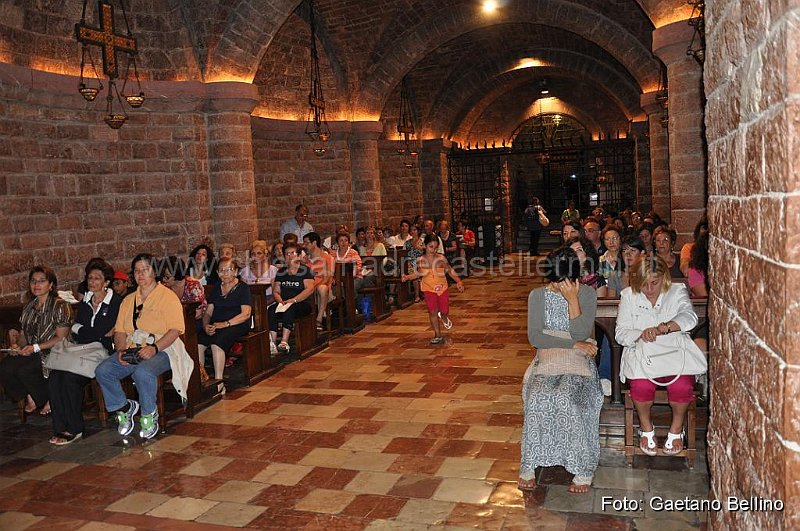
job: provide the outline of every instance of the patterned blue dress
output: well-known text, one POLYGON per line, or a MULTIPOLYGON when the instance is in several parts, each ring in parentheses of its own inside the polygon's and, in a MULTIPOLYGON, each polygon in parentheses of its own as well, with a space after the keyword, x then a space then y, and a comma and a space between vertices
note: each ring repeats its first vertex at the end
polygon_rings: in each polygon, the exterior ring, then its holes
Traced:
MULTIPOLYGON (((599 459, 599 420, 603 397, 594 361, 588 357, 577 358, 576 372, 591 375, 587 376, 567 373, 561 374, 537 374, 540 364, 550 349, 540 349, 525 375, 522 392, 524 411, 524 419, 521 446, 520 478, 527 480, 533 478, 536 467, 561 466, 576 476, 573 481, 577 484, 590 484, 599 459)), ((560 295, 544 287, 544 308, 530 308, 529 311, 544 311, 544 329, 567 335, 570 329, 570 324, 567 301, 560 295)))

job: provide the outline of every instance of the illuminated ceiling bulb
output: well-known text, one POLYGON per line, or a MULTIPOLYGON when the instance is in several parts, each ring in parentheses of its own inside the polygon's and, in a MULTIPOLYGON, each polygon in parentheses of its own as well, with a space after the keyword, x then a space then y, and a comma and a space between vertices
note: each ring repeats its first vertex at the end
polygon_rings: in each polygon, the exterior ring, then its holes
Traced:
POLYGON ((483 4, 482 5, 482 10, 486 13, 492 13, 497 10, 498 6, 498 4, 496 0, 484 0, 483 4))

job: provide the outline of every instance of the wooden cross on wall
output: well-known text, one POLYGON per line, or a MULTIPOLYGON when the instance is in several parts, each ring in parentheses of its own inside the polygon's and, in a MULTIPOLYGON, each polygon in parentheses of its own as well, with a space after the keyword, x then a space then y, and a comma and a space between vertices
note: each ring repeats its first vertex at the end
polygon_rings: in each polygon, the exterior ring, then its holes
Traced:
POLYGON ((109 3, 101 0, 97 3, 100 22, 100 28, 89 26, 82 21, 75 26, 77 40, 84 44, 101 46, 103 51, 103 68, 106 75, 111 79, 118 78, 118 64, 116 55, 118 51, 134 54, 137 52, 137 39, 115 33, 113 6, 109 3))

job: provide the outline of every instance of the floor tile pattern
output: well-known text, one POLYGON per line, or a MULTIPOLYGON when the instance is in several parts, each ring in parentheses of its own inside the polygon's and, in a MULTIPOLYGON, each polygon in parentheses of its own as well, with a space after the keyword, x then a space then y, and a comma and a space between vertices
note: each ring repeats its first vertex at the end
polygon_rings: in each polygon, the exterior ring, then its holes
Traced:
POLYGON ((281 372, 253 387, 229 391, 224 400, 188 421, 171 424, 166 433, 144 444, 135 436, 121 441, 113 428, 103 429, 93 420, 82 441, 57 449, 47 444, 50 428, 47 419, 34 418, 20 425, 10 404, 0 408, 0 529, 220 529, 224 528, 362 530, 486 529, 490 530, 705 529, 704 513, 658 513, 643 505, 634 510, 616 511, 603 502, 612 499, 648 500, 651 496, 704 498, 709 487, 703 459, 692 472, 677 460, 639 459, 633 469, 625 468, 621 439, 605 438, 594 488, 585 496, 566 493, 572 477, 559 467, 539 470, 539 489, 524 494, 516 488, 521 420, 521 378, 532 356, 526 333, 526 294, 541 282, 524 274, 527 261, 517 261, 505 275, 468 278, 465 293, 451 295, 453 328, 443 345, 432 347, 428 342, 432 334, 423 305, 417 304, 355 334, 334 340, 326 351, 285 367, 281 372))

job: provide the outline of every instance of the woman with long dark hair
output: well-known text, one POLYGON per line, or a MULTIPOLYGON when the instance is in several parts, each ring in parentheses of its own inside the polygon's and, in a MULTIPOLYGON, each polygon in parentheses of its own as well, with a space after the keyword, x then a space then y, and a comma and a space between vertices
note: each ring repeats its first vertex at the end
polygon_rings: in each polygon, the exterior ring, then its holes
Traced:
POLYGON ((11 354, 0 361, 0 383, 3 387, 7 396, 14 401, 26 399, 25 412, 31 413, 39 409, 41 415, 49 415, 51 411, 49 401, 48 385, 46 379, 49 375, 49 370, 44 367, 50 348, 69 334, 72 318, 71 309, 68 303, 57 296, 57 279, 55 273, 51 268, 39 265, 32 268, 28 274, 30 302, 24 307, 20 320, 21 330, 10 337, 11 354))
POLYGON ((528 300, 528 335, 531 345, 536 348, 536 354, 524 376, 522 393, 524 417, 521 445, 521 462, 518 486, 522 490, 535 489, 535 471, 537 467, 560 465, 575 476, 568 490, 572 493, 586 493, 589 489, 600 457, 599 419, 603 398, 594 359, 598 349, 592 337, 597 304, 596 291, 590 287, 580 283, 581 269, 576 252, 568 247, 561 247, 550 254, 544 264, 548 285, 531 291, 528 300))

